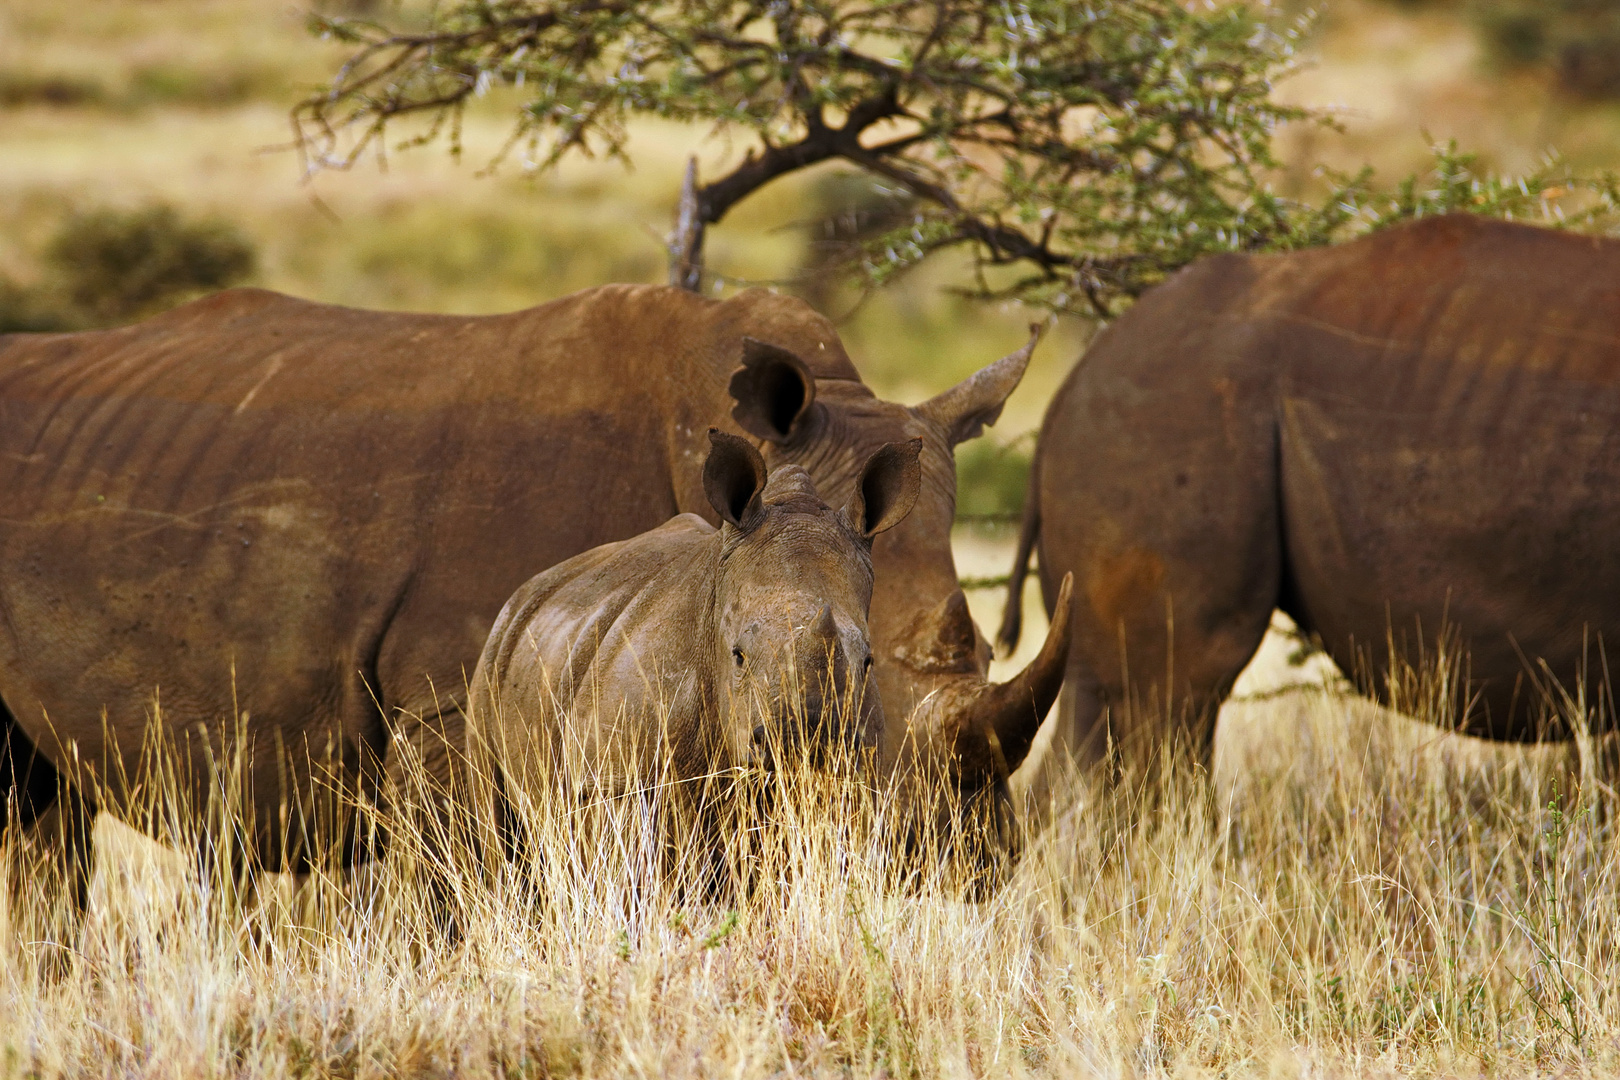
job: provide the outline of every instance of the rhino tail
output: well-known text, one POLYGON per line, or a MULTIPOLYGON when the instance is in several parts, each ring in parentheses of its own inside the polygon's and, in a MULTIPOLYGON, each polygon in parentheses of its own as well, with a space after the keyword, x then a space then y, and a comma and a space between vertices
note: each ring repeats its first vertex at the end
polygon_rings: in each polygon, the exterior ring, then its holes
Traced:
POLYGON ((1010 655, 1016 648, 1021 634, 1023 593, 1031 555, 1040 532, 1039 479, 1040 455, 1038 446, 1031 465, 1021 520, 1018 545, 1008 579, 1008 593, 1000 626, 997 633, 997 643, 1003 655, 1010 655))

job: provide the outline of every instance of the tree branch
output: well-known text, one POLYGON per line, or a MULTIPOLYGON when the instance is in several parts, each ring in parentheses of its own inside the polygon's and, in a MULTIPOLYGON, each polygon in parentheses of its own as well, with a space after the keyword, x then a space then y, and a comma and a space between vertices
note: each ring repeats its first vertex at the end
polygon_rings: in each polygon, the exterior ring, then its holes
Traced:
POLYGON ((726 177, 702 188, 698 194, 700 217, 705 224, 715 224, 738 202, 760 187, 781 175, 838 157, 850 158, 850 150, 860 150, 859 138, 862 131, 880 121, 903 113, 897 103, 892 85, 884 95, 862 101, 851 107, 845 124, 838 128, 828 127, 819 108, 807 117, 808 132, 801 141, 785 146, 769 147, 761 154, 752 153, 726 177))
POLYGON ((693 155, 688 161, 678 206, 675 230, 669 241, 669 285, 700 293, 702 287, 703 247, 706 222, 700 214, 700 199, 697 188, 697 158, 693 155))
MULTIPOLYGON (((1271 100, 1271 79, 1291 66, 1298 35, 1241 5, 1192 6, 1161 0, 1112 0, 1105 17, 1064 0, 1020 0, 1016 14, 969 0, 703 0, 663 6, 636 0, 439 0, 430 32, 404 33, 341 19, 316 20, 354 47, 329 86, 293 110, 295 142, 309 169, 348 166, 394 131, 390 122, 414 113, 432 119, 408 146, 448 136, 454 153, 462 108, 492 80, 534 87, 496 161, 522 138, 548 141, 537 167, 548 170, 570 153, 623 153, 632 117, 711 123, 718 134, 745 134, 753 151, 707 186, 689 166, 670 246, 672 282, 690 289, 702 285, 703 237, 736 203, 785 174, 837 158, 925 203, 920 227, 890 217, 895 243, 870 262, 873 283, 946 245, 970 245, 981 295, 1012 296, 1105 316, 1180 265, 1210 252, 1324 242, 1355 225, 1370 194, 1364 182, 1345 180, 1321 208, 1279 201, 1267 188, 1273 133, 1279 123, 1325 116, 1271 100), (1019 265, 988 280, 984 270, 1019 265)), ((1404 216, 1431 198, 1413 191, 1390 205, 1389 215, 1404 216)), ((1442 176, 1441 206, 1455 185, 1442 176)))

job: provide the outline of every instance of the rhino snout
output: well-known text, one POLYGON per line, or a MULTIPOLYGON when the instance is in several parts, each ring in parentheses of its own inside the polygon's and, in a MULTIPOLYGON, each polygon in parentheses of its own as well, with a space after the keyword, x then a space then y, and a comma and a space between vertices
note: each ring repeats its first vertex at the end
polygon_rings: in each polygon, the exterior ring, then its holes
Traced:
POLYGON ((858 743, 865 737, 863 717, 866 712, 865 680, 871 665, 871 652, 865 629, 852 625, 840 625, 829 605, 824 605, 817 617, 802 633, 796 665, 800 676, 800 720, 809 738, 824 743, 858 743))
MULTIPOLYGON (((753 763, 773 768, 776 755, 786 748, 818 760, 825 752, 868 745, 875 739, 880 713, 875 689, 867 686, 872 661, 870 645, 863 621, 836 610, 830 602, 807 605, 786 624, 787 634, 776 654, 778 662, 763 669, 750 664, 740 670, 740 678, 756 675, 753 717, 741 727, 746 754, 753 763)), ((768 645, 760 653, 768 655, 768 645)))

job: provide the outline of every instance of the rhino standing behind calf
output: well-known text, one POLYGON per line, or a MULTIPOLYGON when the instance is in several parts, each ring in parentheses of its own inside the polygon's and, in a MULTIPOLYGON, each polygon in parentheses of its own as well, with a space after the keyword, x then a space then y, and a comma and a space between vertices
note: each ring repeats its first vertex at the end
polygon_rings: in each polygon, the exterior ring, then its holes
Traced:
POLYGON ((91 815, 151 789, 144 743, 150 724, 182 753, 177 774, 198 808, 220 789, 215 770, 241 753, 242 774, 227 787, 244 818, 243 855, 269 867, 304 868, 313 857, 364 858, 347 806, 379 796, 402 739, 420 741, 431 772, 447 770, 468 676, 503 602, 535 571, 691 511, 715 521, 700 479, 711 426, 748 435, 769 465, 800 463, 832 504, 846 503, 868 458, 885 443, 921 438, 921 491, 910 517, 875 543, 870 640, 885 717, 878 757, 898 771, 917 758, 944 762, 965 794, 995 789, 1022 758, 1061 681, 1067 636, 1059 631, 1027 671, 1004 685, 987 682, 987 649, 967 615, 950 550, 955 488, 952 447, 994 421, 1024 371, 1034 342, 914 408, 880 400, 864 385, 831 324, 800 301, 754 289, 721 301, 659 286, 604 286, 511 314, 474 317, 359 311, 248 289, 220 293, 127 328, 82 333, 0 335, 0 705, 0 792, 10 824, 57 834, 77 884, 84 884, 91 815))
POLYGON ((821 500, 804 469, 788 464, 768 474, 757 449, 740 437, 710 432, 713 448, 704 468, 704 487, 721 527, 687 513, 637 537, 591 549, 534 577, 517 591, 498 618, 472 677, 468 714, 469 757, 498 790, 540 804, 562 784, 569 799, 592 800, 658 788, 677 789, 744 764, 767 764, 780 748, 834 752, 873 746, 881 729, 881 702, 871 682, 872 659, 867 624, 872 584, 871 539, 904 519, 918 497, 920 441, 884 446, 866 464, 847 506, 835 512, 821 500))

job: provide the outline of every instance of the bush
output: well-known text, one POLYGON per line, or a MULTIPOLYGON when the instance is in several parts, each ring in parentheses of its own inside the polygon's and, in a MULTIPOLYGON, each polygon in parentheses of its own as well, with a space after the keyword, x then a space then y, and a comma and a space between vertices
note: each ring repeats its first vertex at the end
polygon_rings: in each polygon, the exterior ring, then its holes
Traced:
POLYGON ((240 62, 212 69, 172 63, 155 63, 136 68, 131 74, 124 102, 131 106, 183 106, 199 108, 216 108, 227 107, 258 99, 274 101, 285 88, 276 72, 240 62))
POLYGON ((70 107, 101 103, 107 98, 105 87, 91 79, 70 75, 20 72, 13 70, 0 73, 0 108, 8 108, 41 105, 60 107, 70 107))
POLYGON ((54 331, 74 328, 74 320, 39 291, 25 287, 9 277, 0 275, 0 333, 54 331))
POLYGON ((979 439, 960 445, 956 452, 957 474, 957 519, 995 519, 1014 520, 1020 513, 1024 502, 1031 463, 1030 451, 1026 440, 1020 440, 1008 445, 999 445, 989 439, 979 439))
POLYGON ((130 322, 201 294, 242 282, 253 274, 258 259, 252 242, 230 223, 218 220, 188 220, 171 206, 157 204, 133 211, 102 209, 67 216, 46 248, 37 284, 29 286, 0 274, 0 333, 75 330, 130 322))
POLYGON ((59 279, 65 299, 87 323, 104 325, 130 321, 200 293, 228 287, 249 277, 257 267, 254 245, 233 225, 219 220, 187 221, 172 207, 160 204, 132 211, 103 209, 70 217, 50 244, 46 256, 59 279))
POLYGON ((1595 99, 1620 97, 1620 9, 1610 0, 1474 0, 1473 14, 1491 51, 1503 62, 1510 65, 1549 65, 1566 91, 1595 99))
POLYGON ((809 191, 814 216, 804 223, 808 250, 795 275, 794 291, 818 310, 830 313, 840 286, 846 283, 847 271, 864 256, 869 245, 913 219, 918 209, 917 199, 902 189, 865 174, 845 170, 823 173, 809 191))

